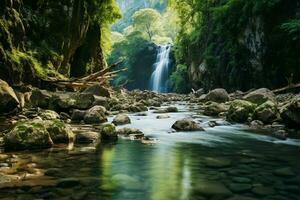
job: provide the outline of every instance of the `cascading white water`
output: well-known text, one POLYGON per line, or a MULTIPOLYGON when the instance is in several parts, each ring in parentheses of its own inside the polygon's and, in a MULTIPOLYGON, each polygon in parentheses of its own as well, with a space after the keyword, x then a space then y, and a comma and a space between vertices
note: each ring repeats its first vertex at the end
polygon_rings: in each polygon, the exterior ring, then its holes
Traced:
POLYGON ((170 60, 169 55, 170 55, 171 45, 162 45, 164 46, 159 46, 159 48, 156 62, 154 65, 154 70, 151 76, 150 85, 150 89, 153 91, 160 92, 162 93, 167 92, 167 82, 169 71, 170 60))

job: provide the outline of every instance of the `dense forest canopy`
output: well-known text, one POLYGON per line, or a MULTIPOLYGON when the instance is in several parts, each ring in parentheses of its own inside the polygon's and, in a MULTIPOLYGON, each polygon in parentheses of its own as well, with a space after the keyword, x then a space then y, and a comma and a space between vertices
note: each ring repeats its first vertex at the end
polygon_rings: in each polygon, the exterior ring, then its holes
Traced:
POLYGON ((109 42, 110 24, 122 16, 114 0, 94 0, 90 1, 84 0, 50 1, 46 0, 40 1, 5 0, 1 2, 0 11, 1 16, 0 21, 0 52, 1 78, 13 84, 20 84, 21 82, 38 84, 39 79, 48 79, 52 77, 61 78, 72 76, 82 76, 98 70, 106 66, 105 61, 105 56, 109 53, 110 47, 109 42))
POLYGON ((300 78, 299 56, 300 40, 300 21, 299 0, 286 1, 282 0, 261 0, 257 1, 237 0, 200 0, 196 1, 184 0, 98 0, 38 1, 6 0, 1 3, 0 12, 1 16, 0 49, 1 78, 13 84, 28 83, 39 84, 41 79, 64 79, 70 77, 81 77, 97 71, 121 59, 126 61, 118 68, 128 70, 119 74, 111 83, 115 86, 124 86, 130 89, 138 88, 143 89, 148 89, 147 83, 157 56, 159 45, 172 44, 170 59, 172 63, 169 87, 176 92, 189 92, 193 89, 203 88, 207 90, 219 87, 223 87, 229 90, 247 90, 251 88, 264 87, 276 88, 298 82, 300 78))
MULTIPOLYGON (((192 89, 204 88, 208 90, 213 88, 222 87, 231 90, 247 90, 251 88, 264 87, 278 88, 300 80, 299 55, 300 49, 299 32, 300 16, 298 0, 288 1, 279 0, 263 1, 229 0, 201 0, 197 1, 181 0, 171 0, 160 5, 161 1, 141 1, 135 2, 117 1, 125 14, 123 20, 113 26, 113 34, 116 41, 110 58, 110 62, 118 57, 125 57, 128 62, 124 65, 129 69, 127 73, 122 74, 114 81, 116 85, 134 80, 141 76, 138 71, 146 71, 153 59, 143 67, 138 65, 139 60, 145 60, 142 55, 154 53, 145 51, 152 43, 159 44, 172 43, 176 62, 176 66, 170 79, 173 91, 182 92, 188 92, 192 89), (156 19, 160 19, 158 25, 156 19), (149 8, 153 11, 151 15, 149 8), (154 37, 152 33, 157 33, 154 37)), ((129 88, 136 88, 132 84, 129 88)))
POLYGON ((280 0, 255 1, 241 0, 217 0, 213 1, 207 0, 194 1, 184 0, 172 0, 172 7, 176 9, 179 16, 181 29, 177 38, 176 45, 176 60, 178 64, 185 65, 188 70, 188 79, 194 88, 198 88, 203 87, 207 89, 219 87, 224 87, 230 90, 238 89, 245 90, 255 87, 269 87, 274 88, 286 85, 292 82, 296 82, 300 80, 300 62, 299 58, 300 46, 299 35, 300 31, 299 27, 300 23, 300 2, 297 0, 288 1, 280 0))

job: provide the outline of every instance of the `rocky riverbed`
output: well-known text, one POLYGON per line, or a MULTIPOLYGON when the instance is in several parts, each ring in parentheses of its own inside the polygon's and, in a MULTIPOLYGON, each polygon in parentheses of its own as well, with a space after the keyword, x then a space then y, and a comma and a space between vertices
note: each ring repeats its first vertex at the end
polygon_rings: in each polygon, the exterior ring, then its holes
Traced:
POLYGON ((286 94, 276 95, 264 88, 243 93, 239 92, 228 94, 224 89, 217 89, 205 94, 201 90, 189 95, 167 94, 158 94, 147 91, 109 91, 98 85, 93 86, 82 92, 45 91, 27 86, 13 89, 1 81, 0 100, 0 109, 3 114, 0 124, 0 197, 15 199, 94 199, 100 196, 107 199, 298 199, 300 189, 298 156, 300 152, 299 129, 300 97, 296 94, 286 94))

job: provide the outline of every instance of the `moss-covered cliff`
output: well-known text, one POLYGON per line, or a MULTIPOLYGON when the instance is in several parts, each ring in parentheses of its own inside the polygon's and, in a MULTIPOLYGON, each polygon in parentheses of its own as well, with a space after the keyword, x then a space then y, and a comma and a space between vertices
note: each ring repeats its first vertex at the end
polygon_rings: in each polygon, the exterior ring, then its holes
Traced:
POLYGON ((300 62, 299 58, 300 46, 300 15, 299 11, 300 7, 300 0, 294 0, 289 1, 281 0, 254 1, 244 0, 216 0, 212 1, 202 0, 197 1, 177 0, 173 0, 175 6, 180 16, 181 22, 181 30, 177 42, 177 62, 187 66, 189 78, 194 89, 203 87, 207 89, 222 87, 232 90, 238 89, 245 90, 255 87, 267 87, 274 88, 284 86, 293 81, 296 82, 300 80, 300 62))
POLYGON ((5 80, 14 85, 23 83, 38 84, 40 79, 51 79, 51 77, 58 77, 62 78, 72 76, 76 77, 85 75, 103 68, 106 64, 104 59, 105 51, 109 48, 107 35, 109 32, 109 24, 121 16, 115 4, 114 0, 59 0, 55 1, 47 0, 38 1, 30 0, 2 0, 0 7, 0 78, 5 80))

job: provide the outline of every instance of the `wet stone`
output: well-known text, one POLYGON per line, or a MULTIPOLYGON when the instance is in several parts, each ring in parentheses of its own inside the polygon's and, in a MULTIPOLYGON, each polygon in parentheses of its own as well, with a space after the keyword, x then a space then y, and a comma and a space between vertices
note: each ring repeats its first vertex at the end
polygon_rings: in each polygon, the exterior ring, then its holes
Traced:
POLYGON ((291 177, 295 175, 295 174, 292 170, 291 168, 287 167, 288 168, 284 168, 278 169, 274 171, 274 175, 284 177, 291 177))
POLYGON ((231 180, 233 180, 233 182, 240 183, 251 183, 251 179, 250 178, 242 177, 235 177, 231 180))
POLYGON ((205 162, 205 166, 213 168, 223 168, 231 166, 231 161, 229 159, 221 158, 206 158, 204 160, 205 162))
POLYGON ((274 192, 275 192, 273 188, 260 185, 259 186, 255 186, 252 190, 253 193, 259 196, 266 196, 274 194, 274 192))
POLYGON ((228 190, 226 186, 219 182, 212 182, 200 181, 196 187, 196 192, 197 192, 204 196, 214 199, 225 199, 226 197, 230 197, 232 194, 230 190, 228 190))
POLYGON ((57 168, 51 168, 47 170, 46 170, 44 174, 48 176, 59 177, 61 174, 61 170, 57 168))
POLYGON ((63 178, 65 179, 60 179, 57 184, 58 187, 65 188, 74 187, 80 185, 80 181, 78 179, 74 178, 63 178))
POLYGON ((244 196, 236 195, 232 197, 227 200, 258 200, 255 198, 244 196))
POLYGON ((245 192, 250 190, 252 189, 252 185, 251 184, 239 183, 231 183, 230 185, 229 183, 229 188, 232 192, 239 193, 245 192))
POLYGON ((158 119, 166 119, 171 117, 168 115, 159 115, 155 117, 158 119))

